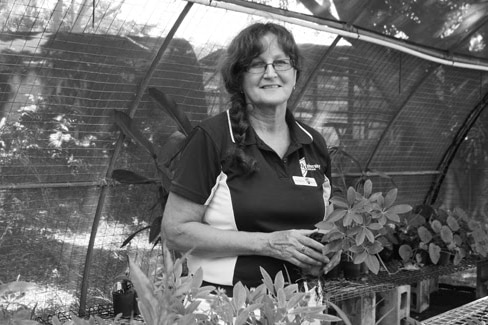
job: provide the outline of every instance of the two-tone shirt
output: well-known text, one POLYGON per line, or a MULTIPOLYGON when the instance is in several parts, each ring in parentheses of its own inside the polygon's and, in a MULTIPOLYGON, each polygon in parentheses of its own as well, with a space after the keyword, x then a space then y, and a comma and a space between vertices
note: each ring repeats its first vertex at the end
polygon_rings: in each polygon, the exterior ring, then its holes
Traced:
MULTIPOLYGON (((216 228, 230 231, 269 232, 294 229, 313 229, 316 223, 323 220, 331 193, 330 178, 330 159, 324 138, 316 130, 295 120, 291 112, 287 111, 286 118, 291 137, 291 144, 282 159, 265 143, 261 140, 253 129, 249 127, 245 143, 244 151, 256 160, 258 168, 252 175, 246 176, 224 163, 232 147, 236 145, 230 122, 229 112, 226 111, 204 121, 194 128, 188 139, 179 161, 172 184, 171 191, 192 201, 207 206, 203 219, 204 223, 216 228)), ((212 257, 193 254, 188 257, 188 266, 191 273, 202 267, 204 281, 224 285, 233 285, 239 281, 249 287, 255 287, 262 283, 261 266, 273 277, 281 270, 286 279, 299 280, 300 270, 289 262, 266 256, 252 255, 225 257, 212 257)))

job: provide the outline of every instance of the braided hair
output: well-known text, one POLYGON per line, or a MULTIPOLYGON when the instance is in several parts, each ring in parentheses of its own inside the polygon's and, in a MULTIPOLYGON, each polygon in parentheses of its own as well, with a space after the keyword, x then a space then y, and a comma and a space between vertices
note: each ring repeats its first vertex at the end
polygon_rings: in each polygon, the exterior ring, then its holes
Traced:
POLYGON ((225 87, 230 96, 230 107, 229 112, 232 130, 236 145, 228 154, 226 161, 227 166, 235 167, 245 175, 249 175, 257 170, 257 164, 255 159, 245 154, 243 150, 248 130, 250 126, 249 117, 249 110, 242 87, 243 78, 248 66, 251 64, 252 60, 259 56, 265 50, 261 41, 266 34, 270 33, 276 36, 279 45, 285 54, 289 56, 294 67, 297 71, 297 80, 299 75, 301 59, 298 47, 291 32, 284 27, 274 23, 254 23, 244 29, 233 39, 228 47, 223 60, 220 71, 224 82, 225 87))

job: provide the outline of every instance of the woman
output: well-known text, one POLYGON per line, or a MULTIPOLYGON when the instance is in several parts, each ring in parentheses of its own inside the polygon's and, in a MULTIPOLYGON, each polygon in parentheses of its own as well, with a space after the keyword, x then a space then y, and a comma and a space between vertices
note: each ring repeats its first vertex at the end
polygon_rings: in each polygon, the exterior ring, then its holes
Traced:
POLYGON ((313 129, 295 120, 291 112, 287 110, 287 102, 295 86, 299 74, 300 60, 297 46, 291 33, 281 25, 256 23, 241 31, 229 45, 221 70, 226 89, 230 95, 230 109, 201 123, 189 137, 177 168, 163 217, 162 236, 171 248, 181 251, 192 250, 187 262, 191 273, 202 267, 205 283, 223 288, 230 294, 232 286, 239 281, 249 287, 255 287, 262 283, 261 266, 273 277, 281 270, 286 280, 296 282, 304 271, 321 267, 329 261, 322 253, 323 245, 310 237, 317 222, 323 220, 330 193, 330 160, 323 137, 313 129))

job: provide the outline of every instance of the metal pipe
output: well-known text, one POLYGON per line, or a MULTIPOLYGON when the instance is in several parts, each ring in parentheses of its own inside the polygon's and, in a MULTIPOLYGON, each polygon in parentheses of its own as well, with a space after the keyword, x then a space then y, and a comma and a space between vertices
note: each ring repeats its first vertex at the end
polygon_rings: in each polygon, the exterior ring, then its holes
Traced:
POLYGON ((327 32, 349 38, 356 39, 375 44, 400 51, 428 61, 455 67, 468 69, 488 71, 488 61, 480 59, 474 59, 469 57, 453 54, 447 51, 438 50, 410 43, 404 40, 397 39, 352 26, 346 23, 327 20, 316 17, 254 3, 237 0, 185 0, 187 1, 218 8, 274 19, 309 28, 316 30, 327 32))

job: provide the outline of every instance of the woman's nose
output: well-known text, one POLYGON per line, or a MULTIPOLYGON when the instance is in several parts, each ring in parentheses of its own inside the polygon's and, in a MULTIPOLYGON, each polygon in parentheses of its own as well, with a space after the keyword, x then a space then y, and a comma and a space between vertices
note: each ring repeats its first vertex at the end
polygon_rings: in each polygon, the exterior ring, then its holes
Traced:
POLYGON ((265 70, 264 75, 267 76, 275 76, 277 74, 275 69, 274 68, 273 64, 267 64, 265 68, 265 70))

